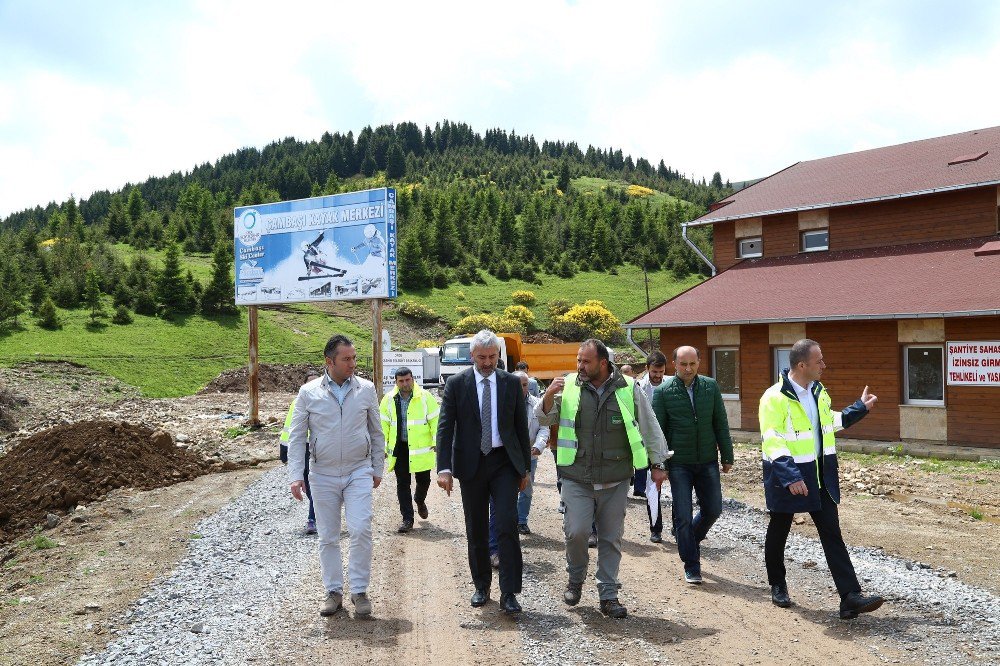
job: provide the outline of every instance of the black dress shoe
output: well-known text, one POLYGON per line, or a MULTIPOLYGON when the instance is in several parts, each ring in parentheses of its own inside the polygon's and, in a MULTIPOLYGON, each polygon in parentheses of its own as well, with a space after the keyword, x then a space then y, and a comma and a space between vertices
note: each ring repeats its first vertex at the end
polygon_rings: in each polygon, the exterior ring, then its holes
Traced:
POLYGON ((501 609, 504 613, 511 614, 517 614, 522 612, 522 609, 516 598, 515 594, 511 593, 505 593, 501 595, 500 604, 501 609))
POLYGON ((843 598, 840 605, 840 619, 854 619, 861 613, 871 612, 877 609, 884 603, 884 599, 878 595, 864 596, 860 591, 850 593, 843 598))
POLYGON ((421 502, 417 502, 417 512, 421 519, 427 519, 429 515, 429 512, 425 503, 421 502))
POLYGON ((619 619, 623 619, 627 617, 628 613, 626 608, 621 604, 617 598, 600 600, 600 609, 603 614, 612 618, 619 619))
POLYGON ((483 589, 477 588, 471 599, 471 607, 482 607, 490 600, 489 591, 488 589, 483 589))
POLYGON ((771 595, 772 603, 777 606, 783 608, 787 608, 791 606, 792 602, 788 594, 787 586, 783 585, 771 585, 771 595))

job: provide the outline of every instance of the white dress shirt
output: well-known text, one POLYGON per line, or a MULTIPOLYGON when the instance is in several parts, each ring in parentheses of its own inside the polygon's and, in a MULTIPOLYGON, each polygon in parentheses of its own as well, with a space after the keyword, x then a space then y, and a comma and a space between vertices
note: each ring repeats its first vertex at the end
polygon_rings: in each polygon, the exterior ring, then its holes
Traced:
MULTIPOLYGON (((497 416, 497 376, 495 370, 486 378, 491 392, 491 419, 492 441, 492 447, 497 448, 503 445, 499 434, 497 416)), ((476 381, 477 396, 481 415, 482 411, 484 389, 483 382, 484 378, 474 366, 474 374, 476 381)))
POLYGON ((799 401, 804 408, 811 422, 814 435, 816 452, 817 458, 821 458, 823 454, 822 431, 819 422, 818 410, 816 402, 812 395, 812 388, 815 382, 810 382, 806 388, 799 385, 789 377, 789 381, 796 393, 799 401))

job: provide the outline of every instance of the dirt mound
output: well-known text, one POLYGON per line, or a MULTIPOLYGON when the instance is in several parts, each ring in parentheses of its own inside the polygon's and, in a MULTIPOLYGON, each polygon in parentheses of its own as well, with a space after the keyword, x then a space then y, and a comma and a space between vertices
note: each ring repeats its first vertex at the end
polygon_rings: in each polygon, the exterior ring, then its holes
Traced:
MULTIPOLYGON (((296 393, 304 382, 309 374, 322 374, 324 366, 308 364, 291 365, 277 364, 261 364, 259 371, 259 390, 263 392, 277 392, 296 393)), ((248 391, 249 371, 247 365, 239 368, 225 371, 216 377, 198 393, 244 393, 248 391)))
POLYGON ((125 486, 146 490, 192 479, 209 472, 209 463, 192 453, 176 447, 170 434, 131 424, 108 421, 84 421, 55 427, 35 434, 13 447, 0 461, 0 543, 10 540, 17 534, 44 520, 47 513, 65 511, 78 504, 100 499, 112 490, 125 486))
MULTIPOLYGON (((324 369, 323 365, 303 364, 295 365, 273 364, 261 364, 259 371, 259 391, 264 392, 277 392, 296 393, 310 374, 322 375, 324 369)), ((244 393, 248 391, 248 367, 244 366, 239 368, 223 372, 202 389, 198 394, 215 393, 244 393)), ((359 369, 355 374, 370 380, 371 374, 359 369)))

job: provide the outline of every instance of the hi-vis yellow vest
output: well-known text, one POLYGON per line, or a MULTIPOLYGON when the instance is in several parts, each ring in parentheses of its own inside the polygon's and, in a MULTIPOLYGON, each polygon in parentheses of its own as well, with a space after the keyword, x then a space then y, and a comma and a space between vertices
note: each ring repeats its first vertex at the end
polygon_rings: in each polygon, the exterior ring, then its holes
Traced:
MULTIPOLYGON (((406 415, 407 441, 409 452, 409 473, 432 470, 436 462, 434 443, 440 410, 439 406, 433 395, 414 384, 413 393, 409 402, 406 415)), ((395 398, 399 391, 397 386, 382 398, 380 406, 381 423, 386 445, 386 454, 389 472, 395 468, 396 459, 393 454, 397 438, 398 425, 395 398)))
MULTIPOLYGON (((579 409, 581 389, 576 383, 577 373, 571 373, 565 377, 565 384, 562 392, 556 453, 556 466, 568 466, 574 464, 579 448, 575 426, 577 413, 579 409)), ((623 417, 624 425, 631 450, 634 468, 643 469, 649 466, 648 455, 638 428, 635 411, 634 380, 625 376, 626 386, 615 390, 615 396, 623 417)))
POLYGON ((287 413, 285 422, 279 438, 280 442, 287 445, 288 440, 289 441, 291 425, 297 400, 297 396, 291 403, 287 413))
MULTIPOLYGON (((818 485, 823 486, 819 473, 819 466, 816 462, 816 446, 813 425, 804 407, 797 399, 782 392, 783 382, 779 382, 767 390, 762 397, 759 407, 759 422, 762 435, 762 454, 765 461, 771 461, 784 456, 791 456, 797 464, 810 464, 814 466, 818 485)), ((817 397, 818 416, 822 432, 823 455, 836 455, 835 431, 842 429, 842 413, 832 411, 830 396, 822 386, 817 397)))

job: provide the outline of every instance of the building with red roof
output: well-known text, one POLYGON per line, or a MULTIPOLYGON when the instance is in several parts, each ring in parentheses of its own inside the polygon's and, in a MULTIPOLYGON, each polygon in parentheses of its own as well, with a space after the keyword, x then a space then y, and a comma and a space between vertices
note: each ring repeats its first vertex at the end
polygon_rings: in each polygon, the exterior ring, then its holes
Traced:
POLYGON ((837 408, 856 399, 866 384, 880 397, 876 410, 850 431, 851 438, 935 440, 1000 448, 1000 126, 795 164, 711 206, 709 212, 684 226, 713 225, 713 277, 625 324, 626 329, 659 328, 661 349, 669 356, 678 345, 690 344, 702 350, 701 372, 715 377, 723 387, 732 428, 756 429, 758 400, 787 364, 787 352, 794 341, 808 336, 821 344, 827 368, 823 377, 837 408))

